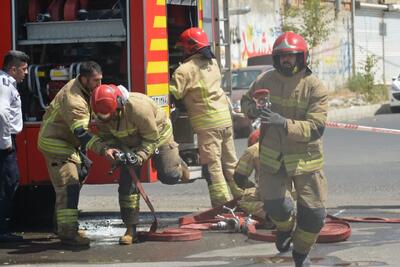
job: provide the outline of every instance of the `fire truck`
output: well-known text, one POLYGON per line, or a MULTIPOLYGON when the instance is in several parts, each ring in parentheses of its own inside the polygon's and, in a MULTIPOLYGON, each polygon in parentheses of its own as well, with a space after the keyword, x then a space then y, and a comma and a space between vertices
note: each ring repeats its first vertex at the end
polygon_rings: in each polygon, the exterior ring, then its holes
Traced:
MULTIPOLYGON (((168 86, 169 76, 178 65, 182 55, 174 46, 181 32, 190 27, 203 27, 203 0, 6 0, 1 2, 0 17, 1 26, 0 59, 9 49, 17 49, 25 52, 30 56, 31 60, 27 77, 19 87, 23 107, 24 129, 17 137, 17 153, 20 172, 20 186, 15 198, 14 216, 17 221, 25 221, 29 218, 37 218, 41 221, 40 215, 47 216, 53 212, 54 194, 42 155, 37 149, 37 139, 42 117, 47 106, 66 82, 79 74, 80 62, 90 60, 98 62, 103 67, 103 83, 121 84, 133 91, 147 94, 169 114, 170 106, 168 86)), ((174 134, 177 141, 183 148, 180 154, 190 163, 196 163, 196 154, 193 150, 195 139, 186 117, 182 116, 174 124, 174 134)), ((103 158, 90 153, 89 157, 94 161, 86 184, 107 184, 117 182, 118 173, 111 176, 107 173, 111 165, 103 158)), ((141 181, 152 182, 156 181, 156 173, 150 161, 142 169, 141 181)))

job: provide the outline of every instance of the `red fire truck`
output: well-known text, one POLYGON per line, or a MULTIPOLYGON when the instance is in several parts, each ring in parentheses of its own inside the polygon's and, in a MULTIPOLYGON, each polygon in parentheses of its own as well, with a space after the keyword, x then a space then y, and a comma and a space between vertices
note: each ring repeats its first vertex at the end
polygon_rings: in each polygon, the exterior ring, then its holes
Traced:
MULTIPOLYGON (((43 0, 1 0, 0 19, 1 25, 0 59, 10 49, 18 49, 26 52, 31 58, 29 73, 24 83, 19 86, 23 108, 24 130, 17 136, 18 158, 21 177, 14 208, 18 217, 23 220, 29 217, 36 217, 40 214, 52 214, 54 195, 42 155, 37 149, 37 139, 42 117, 47 106, 58 91, 68 80, 75 77, 79 72, 80 62, 87 60, 96 60, 103 68, 103 83, 121 84, 132 91, 144 93, 150 96, 168 113, 170 112, 168 87, 169 75, 178 64, 181 55, 174 45, 181 32, 190 27, 202 27, 203 4, 201 0, 43 0), (28 216, 24 211, 29 211, 33 216, 28 216)), ((94 163, 87 181, 88 184, 98 184, 115 183, 118 175, 108 176, 110 165, 101 157, 88 153, 94 163)), ((189 143, 193 142, 193 135, 189 136, 190 128, 183 131, 176 124, 175 135, 178 142, 189 143)), ((156 181, 155 172, 150 161, 142 170, 141 181, 148 182, 156 181)), ((181 151, 187 159, 195 161, 193 150, 189 152, 181 151)), ((188 123, 183 123, 181 127, 187 127, 188 123)))

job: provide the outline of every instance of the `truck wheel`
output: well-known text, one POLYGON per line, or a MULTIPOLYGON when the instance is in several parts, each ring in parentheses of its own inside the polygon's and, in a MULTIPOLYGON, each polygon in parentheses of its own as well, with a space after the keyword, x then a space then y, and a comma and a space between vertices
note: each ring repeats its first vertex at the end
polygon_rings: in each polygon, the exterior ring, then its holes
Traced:
POLYGON ((20 186, 17 191, 14 197, 11 218, 11 226, 14 228, 30 229, 45 228, 51 228, 53 225, 54 208, 55 198, 55 193, 52 185, 38 185, 36 186, 20 186))

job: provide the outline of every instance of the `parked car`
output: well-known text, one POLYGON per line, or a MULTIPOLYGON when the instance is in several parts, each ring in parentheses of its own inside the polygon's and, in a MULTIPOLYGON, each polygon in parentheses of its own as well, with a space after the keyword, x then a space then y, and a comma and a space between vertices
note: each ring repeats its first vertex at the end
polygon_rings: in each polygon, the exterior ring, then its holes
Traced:
POLYGON ((243 95, 249 90, 250 86, 255 79, 263 72, 273 69, 272 65, 259 65, 255 66, 252 66, 240 68, 233 70, 231 75, 232 85, 232 89, 230 93, 227 87, 227 82, 225 76, 222 79, 222 86, 225 91, 230 95, 230 99, 232 103, 232 108, 235 113, 233 117, 233 125, 236 137, 247 137, 252 130, 251 124, 251 120, 246 117, 241 111, 240 101, 243 95))
POLYGON ((393 113, 398 112, 400 111, 400 75, 397 77, 393 77, 392 80, 392 85, 390 86, 389 93, 390 104, 390 108, 393 113))

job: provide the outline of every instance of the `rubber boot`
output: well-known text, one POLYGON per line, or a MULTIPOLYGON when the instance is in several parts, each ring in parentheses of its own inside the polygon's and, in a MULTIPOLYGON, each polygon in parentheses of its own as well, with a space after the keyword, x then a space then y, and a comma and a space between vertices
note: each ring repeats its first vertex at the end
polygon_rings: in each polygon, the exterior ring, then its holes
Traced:
POLYGON ((285 252, 289 251, 292 238, 291 233, 292 235, 292 231, 282 232, 284 231, 277 231, 276 234, 276 239, 275 244, 278 251, 282 253, 285 252))
POLYGON ((307 254, 303 254, 299 253, 294 250, 292 251, 292 255, 295 265, 295 267, 303 267, 310 266, 310 262, 308 256, 308 252, 307 254))
POLYGON ((76 246, 89 246, 90 244, 90 239, 86 237, 85 232, 82 230, 78 230, 76 226, 72 226, 59 224, 58 227, 58 236, 61 241, 61 243, 65 245, 76 246))
POLYGON ((190 181, 190 171, 187 164, 182 160, 181 161, 182 175, 180 179, 182 183, 189 183, 190 181))
POLYGON ((237 186, 236 182, 234 181, 230 181, 229 180, 228 185, 232 194, 234 198, 241 198, 243 196, 244 190, 237 186))
POLYGON ((128 225, 125 227, 127 227, 126 231, 124 235, 120 237, 119 242, 120 245, 130 245, 137 241, 136 236, 136 225, 128 225))

